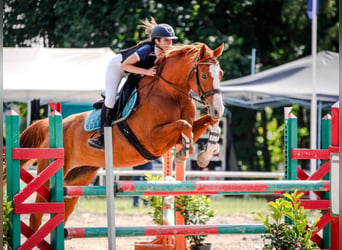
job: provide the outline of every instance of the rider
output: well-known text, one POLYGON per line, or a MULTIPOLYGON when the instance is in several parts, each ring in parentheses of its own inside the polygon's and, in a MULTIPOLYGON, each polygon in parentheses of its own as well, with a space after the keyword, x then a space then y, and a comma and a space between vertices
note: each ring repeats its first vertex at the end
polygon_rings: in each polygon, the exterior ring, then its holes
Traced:
POLYGON ((101 126, 98 138, 90 138, 88 141, 88 145, 97 149, 103 149, 104 145, 104 126, 110 126, 112 121, 117 92, 118 87, 122 78, 127 76, 127 73, 131 73, 150 76, 155 76, 156 72, 156 66, 150 67, 151 58, 155 59, 155 56, 159 54, 163 49, 172 45, 172 40, 177 38, 175 35, 174 30, 169 24, 157 24, 152 17, 151 21, 145 20, 140 26, 145 28, 145 32, 151 35, 149 39, 142 41, 135 46, 131 48, 123 50, 118 54, 109 62, 106 73, 105 88, 105 100, 101 112, 101 126))

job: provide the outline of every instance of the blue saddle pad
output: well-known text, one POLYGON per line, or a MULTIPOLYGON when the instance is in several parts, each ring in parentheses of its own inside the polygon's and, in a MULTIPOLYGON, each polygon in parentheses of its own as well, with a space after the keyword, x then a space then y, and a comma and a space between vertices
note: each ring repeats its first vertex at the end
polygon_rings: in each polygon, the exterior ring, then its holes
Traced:
MULTIPOLYGON (((84 126, 84 130, 87 132, 93 132, 91 131, 99 130, 101 125, 101 117, 100 119, 101 113, 101 109, 97 109, 92 111, 86 120, 84 126)), ((133 92, 133 94, 125 106, 121 114, 122 117, 119 119, 127 119, 133 110, 137 102, 138 97, 138 93, 135 88, 133 92)))

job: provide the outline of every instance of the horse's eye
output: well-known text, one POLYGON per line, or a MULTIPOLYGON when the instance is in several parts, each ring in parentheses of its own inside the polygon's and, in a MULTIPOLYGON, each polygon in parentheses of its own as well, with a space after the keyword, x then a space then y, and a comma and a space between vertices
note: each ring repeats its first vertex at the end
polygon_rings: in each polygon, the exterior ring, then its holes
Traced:
POLYGON ((201 78, 205 80, 209 78, 208 77, 206 74, 203 74, 202 73, 201 78))

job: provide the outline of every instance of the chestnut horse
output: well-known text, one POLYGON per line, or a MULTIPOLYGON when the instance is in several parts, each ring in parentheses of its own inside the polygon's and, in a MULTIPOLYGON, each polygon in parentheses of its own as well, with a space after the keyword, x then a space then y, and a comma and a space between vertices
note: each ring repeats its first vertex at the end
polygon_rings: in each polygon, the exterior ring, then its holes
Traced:
MULTIPOLYGON (((218 127, 218 122, 224 111, 222 99, 219 86, 223 73, 217 60, 223 50, 223 44, 213 51, 207 45, 200 43, 189 45, 177 45, 158 56, 156 63, 159 73, 154 77, 145 76, 139 82, 137 87, 139 94, 138 106, 127 119, 128 124, 143 147, 154 156, 160 157, 177 144, 187 143, 184 148, 177 153, 177 161, 183 161, 188 156, 192 141, 196 141, 211 125, 218 127), (191 90, 197 94, 209 108, 209 113, 195 120, 196 107, 190 95, 191 90)), ((105 164, 104 151, 99 150, 89 147, 87 141, 93 133, 84 131, 84 123, 91 112, 75 114, 63 119, 63 144, 65 152, 64 173, 64 186, 76 185, 81 186, 88 185, 96 175, 99 168, 103 168, 105 164)), ((130 167, 148 162, 127 140, 115 124, 112 129, 113 153, 113 161, 116 168, 130 167)), ((20 146, 24 148, 47 148, 49 143, 48 128, 48 119, 41 119, 30 126, 20 135, 20 146)), ((65 199, 65 222, 74 209, 78 199, 74 197, 65 199)), ((30 227, 36 231, 41 224, 42 214, 33 214, 30 218, 30 227)), ((48 164, 48 160, 37 160, 37 172, 40 173, 48 164)), ((22 160, 20 166, 25 167, 31 164, 33 160, 22 160)), ((35 202, 45 202, 38 194, 35 202)))

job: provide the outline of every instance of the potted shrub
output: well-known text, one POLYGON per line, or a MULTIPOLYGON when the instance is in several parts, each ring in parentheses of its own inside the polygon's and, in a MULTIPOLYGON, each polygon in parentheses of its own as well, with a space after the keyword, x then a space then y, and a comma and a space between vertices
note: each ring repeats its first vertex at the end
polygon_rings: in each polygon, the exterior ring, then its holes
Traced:
POLYGON ((3 198, 3 249, 11 249, 9 243, 9 231, 12 226, 12 224, 9 218, 9 214, 11 213, 13 209, 11 207, 11 201, 7 201, 7 196, 4 195, 3 198))
MULTIPOLYGON (((214 215, 214 211, 210 207, 211 203, 211 199, 204 195, 186 195, 184 196, 175 196, 175 199, 177 206, 175 206, 176 211, 180 211, 184 218, 185 225, 192 225, 207 224, 214 215)), ((148 212, 152 217, 155 224, 162 225, 163 223, 163 204, 162 197, 158 196, 145 196, 144 198, 148 203, 148 212)), ((185 237, 190 244, 190 248, 193 250, 209 250, 212 245, 204 242, 207 235, 190 235, 185 237)), ((160 176, 153 176, 146 173, 146 180, 155 181, 163 180, 160 176)))
POLYGON ((315 243, 310 240, 315 230, 317 230, 316 225, 320 218, 317 218, 310 224, 306 214, 305 215, 304 208, 299 200, 303 195, 305 193, 295 191, 290 194, 286 193, 283 194, 284 198, 279 198, 274 201, 269 202, 268 204, 271 211, 270 214, 265 216, 260 213, 255 213, 258 218, 264 225, 266 229, 266 233, 261 236, 264 240, 264 245, 263 249, 268 250, 276 249, 277 250, 312 250, 320 249, 315 243))
MULTIPOLYGON (((180 212, 184 217, 185 225, 194 225, 207 224, 214 215, 214 211, 210 207, 211 203, 211 199, 204 195, 188 195, 184 196, 176 196, 176 205, 177 203, 176 211, 180 211, 180 212)), ((207 250, 211 248, 211 243, 204 243, 205 239, 208 235, 188 235, 186 237, 190 244, 190 250, 207 250)))
MULTIPOLYGON (((163 200, 161 196, 144 196, 143 199, 148 202, 147 203, 148 213, 152 218, 154 223, 158 225, 163 225, 163 200)), ((161 181, 163 177, 159 176, 154 176, 150 174, 145 174, 145 179, 148 181, 161 181)))

